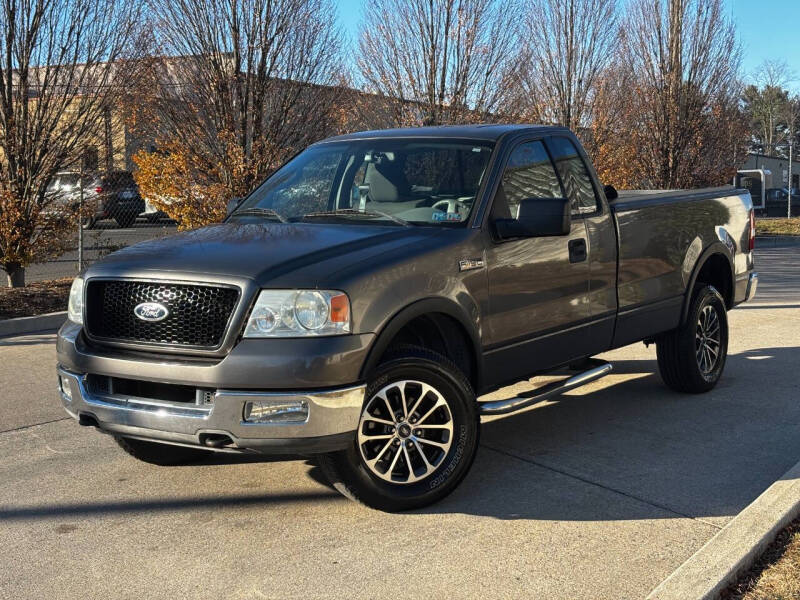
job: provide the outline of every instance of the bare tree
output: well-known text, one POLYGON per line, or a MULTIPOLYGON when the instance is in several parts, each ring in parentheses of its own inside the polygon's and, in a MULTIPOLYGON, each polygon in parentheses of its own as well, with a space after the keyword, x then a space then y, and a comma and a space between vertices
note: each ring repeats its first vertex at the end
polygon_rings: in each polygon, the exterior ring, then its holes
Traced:
POLYGON ((524 19, 524 31, 521 37, 521 58, 518 69, 520 100, 526 114, 534 121, 560 124, 577 131, 590 125, 592 104, 602 81, 604 72, 614 60, 618 43, 617 0, 533 0, 524 19))
POLYGON ((632 157, 652 185, 658 187, 687 187, 709 180, 709 160, 714 161, 716 177, 719 182, 728 180, 738 158, 732 155, 733 148, 721 154, 717 140, 738 127, 737 122, 743 118, 739 110, 731 112, 729 107, 740 95, 738 75, 740 60, 740 51, 733 25, 725 16, 722 0, 634 0, 630 8, 624 39, 625 59, 630 67, 635 83, 633 127, 636 151, 632 157))
POLYGON ((506 104, 510 90, 509 77, 516 44, 517 3, 510 0, 374 0, 366 5, 361 37, 358 65, 368 91, 393 99, 393 122, 398 125, 424 124, 429 125, 484 120, 506 104))
POLYGON ((116 62, 126 58, 135 30, 138 12, 135 4, 121 0, 4 0, 0 9, 0 188, 0 263, 13 287, 24 285, 24 267, 33 260, 59 251, 68 232, 64 227, 64 212, 45 191, 56 172, 75 161, 83 145, 102 128, 104 111, 113 104, 119 90, 119 82, 125 80, 126 62, 116 62))
POLYGON ((328 0, 150 0, 156 43, 161 58, 154 59, 150 118, 146 120, 158 138, 172 151, 179 148, 191 158, 185 163, 192 166, 198 183, 223 186, 229 196, 246 194, 254 184, 300 148, 326 135, 326 121, 331 119, 342 84, 341 35, 335 24, 335 9, 328 0))
POLYGON ((746 87, 743 94, 744 105, 751 122, 754 150, 772 154, 782 151, 781 147, 786 141, 787 128, 786 113, 790 108, 789 92, 786 88, 791 78, 790 72, 785 62, 767 60, 760 65, 754 76, 754 83, 746 87))

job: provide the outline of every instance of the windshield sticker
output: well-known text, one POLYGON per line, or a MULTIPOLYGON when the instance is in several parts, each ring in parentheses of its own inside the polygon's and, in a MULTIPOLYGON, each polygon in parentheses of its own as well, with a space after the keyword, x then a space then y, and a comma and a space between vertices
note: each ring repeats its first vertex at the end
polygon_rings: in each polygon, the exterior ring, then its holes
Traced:
POLYGON ((432 214, 432 220, 437 222, 450 221, 460 221, 461 217, 460 213, 454 212, 447 212, 437 211, 432 214))

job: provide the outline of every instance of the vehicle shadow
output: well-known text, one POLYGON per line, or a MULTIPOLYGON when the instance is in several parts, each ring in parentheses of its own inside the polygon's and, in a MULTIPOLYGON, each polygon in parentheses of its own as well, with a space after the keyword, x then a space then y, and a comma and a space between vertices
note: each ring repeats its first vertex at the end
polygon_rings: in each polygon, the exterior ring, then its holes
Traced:
POLYGON ((453 495, 421 513, 461 512, 501 518, 568 520, 592 520, 689 517, 698 518, 729 517, 735 515, 800 459, 800 405, 793 371, 800 358, 800 347, 753 349, 729 356, 724 377, 713 391, 702 395, 677 394, 662 385, 655 360, 630 360, 614 362, 614 374, 583 390, 578 390, 513 416, 483 423, 481 448, 471 475, 453 495))

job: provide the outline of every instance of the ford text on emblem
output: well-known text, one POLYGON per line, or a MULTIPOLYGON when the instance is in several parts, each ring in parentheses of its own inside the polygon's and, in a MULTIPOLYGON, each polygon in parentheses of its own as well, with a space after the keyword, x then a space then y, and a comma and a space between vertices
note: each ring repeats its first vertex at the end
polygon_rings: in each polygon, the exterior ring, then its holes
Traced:
POLYGON ((150 322, 158 322, 164 320, 169 315, 169 311, 167 307, 159 303, 153 302, 145 302, 137 305, 134 309, 134 313, 139 319, 150 322))

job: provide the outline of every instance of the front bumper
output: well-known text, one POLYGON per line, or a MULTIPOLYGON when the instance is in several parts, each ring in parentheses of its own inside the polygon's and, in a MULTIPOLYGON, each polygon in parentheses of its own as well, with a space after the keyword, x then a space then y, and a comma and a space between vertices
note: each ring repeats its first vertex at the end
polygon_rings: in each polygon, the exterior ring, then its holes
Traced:
POLYGON ((86 374, 75 373, 58 366, 58 394, 66 411, 83 425, 91 425, 106 433, 171 444, 186 445, 224 451, 249 451, 284 454, 328 452, 345 448, 354 438, 363 402, 365 386, 359 385, 333 390, 301 392, 266 392, 217 390, 210 402, 195 404, 89 392, 86 374), (246 403, 267 401, 284 402, 304 402, 308 408, 305 421, 286 423, 251 423, 244 420, 246 403))

